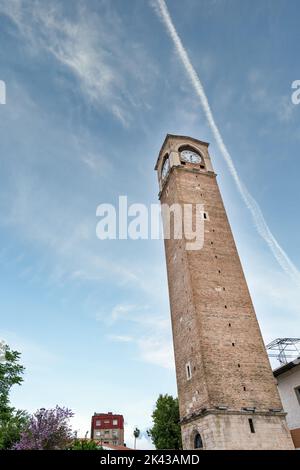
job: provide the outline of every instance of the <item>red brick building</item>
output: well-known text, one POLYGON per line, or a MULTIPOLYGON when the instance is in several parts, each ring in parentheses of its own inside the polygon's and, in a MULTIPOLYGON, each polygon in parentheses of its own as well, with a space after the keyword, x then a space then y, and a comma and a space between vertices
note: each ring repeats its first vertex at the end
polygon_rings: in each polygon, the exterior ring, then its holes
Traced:
POLYGON ((115 414, 111 412, 105 413, 96 413, 96 411, 92 417, 91 424, 91 439, 96 440, 103 444, 110 444, 118 446, 124 446, 124 420, 123 415, 115 414))

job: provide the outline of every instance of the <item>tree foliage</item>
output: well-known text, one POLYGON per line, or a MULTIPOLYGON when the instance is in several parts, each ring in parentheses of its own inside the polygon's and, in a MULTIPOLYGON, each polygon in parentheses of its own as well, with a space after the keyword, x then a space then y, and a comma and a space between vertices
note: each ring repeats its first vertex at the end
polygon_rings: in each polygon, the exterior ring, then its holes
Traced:
POLYGON ((134 447, 136 450, 136 439, 138 439, 139 438, 141 433, 139 428, 137 427, 136 426, 133 432, 134 440, 134 447))
POLYGON ((72 443, 70 447, 70 450, 102 450, 102 447, 97 444, 98 443, 94 441, 89 439, 80 439, 76 438, 72 443))
POLYGON ((26 425, 28 420, 28 416, 26 412, 20 410, 16 410, 10 405, 9 394, 13 385, 20 385, 23 380, 23 375, 25 368, 18 363, 21 355, 19 352, 11 350, 8 345, 1 343, 0 378, 0 449, 10 449, 20 438, 20 434, 26 425))
POLYGON ((182 447, 180 424, 179 409, 178 399, 166 394, 166 395, 160 394, 157 400, 155 409, 152 415, 153 423, 153 427, 147 432, 150 437, 157 450, 158 449, 181 449, 182 447))
POLYGON ((66 449, 71 443, 74 436, 68 420, 73 416, 73 412, 67 408, 57 406, 53 409, 40 409, 30 417, 28 424, 24 431, 22 432, 20 441, 14 446, 14 450, 55 450, 66 449))

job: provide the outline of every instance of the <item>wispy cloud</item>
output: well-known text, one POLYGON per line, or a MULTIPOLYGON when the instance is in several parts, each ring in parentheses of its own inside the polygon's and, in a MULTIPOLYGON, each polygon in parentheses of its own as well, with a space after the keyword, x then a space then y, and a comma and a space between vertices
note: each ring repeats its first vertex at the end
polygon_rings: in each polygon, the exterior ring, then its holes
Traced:
POLYGON ((151 334, 144 334, 140 337, 117 335, 110 335, 108 338, 115 342, 126 343, 131 343, 135 344, 138 350, 137 357, 140 361, 170 370, 174 371, 175 367, 172 341, 170 336, 164 332, 157 330, 151 334))
POLYGON ((118 342, 125 343, 129 343, 133 341, 133 338, 131 336, 125 335, 109 335, 108 338, 113 341, 118 342))
POLYGON ((175 368, 173 348, 172 342, 170 336, 166 337, 160 334, 161 335, 146 336, 138 340, 138 344, 140 353, 140 358, 145 362, 161 367, 168 369, 173 371, 175 368))
POLYGON ((255 105, 258 112, 267 113, 276 117, 280 123, 287 123, 294 117, 297 111, 297 107, 292 103, 290 93, 289 87, 285 95, 276 94, 271 88, 269 81, 266 81, 266 72, 253 67, 248 74, 248 81, 250 85, 250 90, 248 96, 255 105))
POLYGON ((135 345, 137 349, 137 356, 138 360, 174 371, 174 361, 173 348, 171 334, 171 327, 169 314, 165 316, 154 314, 148 306, 143 306, 124 304, 118 304, 113 308, 109 317, 111 321, 107 322, 107 315, 104 314, 96 316, 97 320, 105 321, 114 329, 122 328, 125 324, 129 325, 131 335, 117 334, 109 334, 107 337, 110 341, 124 343, 130 343, 135 345), (133 328, 133 323, 136 328, 133 328))
POLYGON ((127 314, 131 312, 135 311, 136 307, 135 305, 121 304, 119 304, 114 307, 111 313, 111 318, 113 322, 121 318, 126 318, 127 314))
POLYGON ((32 55, 47 53, 56 59, 60 65, 73 74, 78 81, 82 93, 93 106, 102 106, 109 111, 126 127, 130 124, 131 120, 130 108, 140 105, 143 101, 143 97, 150 83, 149 71, 155 74, 155 68, 140 45, 127 39, 121 20, 109 2, 105 1, 101 3, 101 16, 95 12, 91 13, 81 2, 73 2, 73 11, 72 20, 64 14, 62 2, 53 2, 47 4, 38 0, 10 0, 9 2, 1 0, 0 5, 0 12, 10 18, 16 26, 23 38, 25 47, 29 48, 32 55), (137 102, 137 89, 141 92, 140 103, 137 102))
POLYGON ((44 372, 46 366, 51 367, 56 366, 60 359, 59 355, 52 351, 48 351, 43 345, 32 340, 15 333, 15 332, 4 330, 0 330, 0 341, 3 340, 7 344, 14 350, 20 351, 22 355, 22 362, 29 371, 30 369, 30 373, 36 375, 44 372))
POLYGON ((174 44, 176 52, 200 101, 201 106, 207 119, 209 125, 223 157, 235 182, 238 190, 245 204, 251 213, 255 227, 260 235, 266 242, 273 254, 275 258, 283 269, 298 286, 300 283, 300 272, 290 259, 287 254, 277 241, 267 224, 262 212, 257 202, 249 192, 240 178, 235 166, 232 158, 223 140, 222 136, 213 116, 207 97, 200 79, 178 34, 164 0, 155 0, 154 6, 156 11, 163 22, 174 44))
MULTIPOLYGON (((50 283, 56 283, 60 284, 69 280, 76 281, 100 281, 112 277, 117 284, 124 284, 132 282, 143 288, 134 270, 119 262, 115 262, 107 257, 105 251, 97 242, 95 231, 95 221, 93 217, 78 210, 75 201, 66 201, 62 208, 59 196, 52 193, 40 183, 39 179, 32 175, 20 174, 15 170, 13 183, 8 194, 0 200, 0 204, 4 208, 0 220, 1 225, 22 234, 22 239, 25 243, 29 242, 40 255, 40 263, 45 262, 48 267, 48 278, 50 283)), ((34 274, 30 268, 26 272, 22 269, 22 276, 34 274)))

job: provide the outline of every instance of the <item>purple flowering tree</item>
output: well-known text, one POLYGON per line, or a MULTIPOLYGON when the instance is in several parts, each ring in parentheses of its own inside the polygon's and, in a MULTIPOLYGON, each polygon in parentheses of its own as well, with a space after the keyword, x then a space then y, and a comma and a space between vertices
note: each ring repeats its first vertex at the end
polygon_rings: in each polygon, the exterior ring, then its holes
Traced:
POLYGON ((46 409, 42 408, 32 415, 25 430, 22 432, 20 441, 12 448, 16 450, 57 450, 66 449, 70 444, 74 437, 71 427, 68 420, 73 416, 73 412, 67 408, 57 406, 52 409, 46 409))

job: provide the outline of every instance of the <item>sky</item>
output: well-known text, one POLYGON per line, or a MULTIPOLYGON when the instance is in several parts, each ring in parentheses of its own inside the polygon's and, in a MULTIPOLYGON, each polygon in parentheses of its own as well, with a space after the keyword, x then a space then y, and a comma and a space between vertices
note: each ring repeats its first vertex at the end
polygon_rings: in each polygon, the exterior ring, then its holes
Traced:
MULTIPOLYGON (((210 143, 210 152, 265 342, 281 337, 299 337, 299 287, 282 269, 257 231, 215 141, 194 91, 152 0, 92 0, 86 1, 0 0, 0 79, 6 83, 6 104, 0 106, 0 338, 21 352, 26 371, 23 386, 13 389, 12 405, 32 412, 41 407, 68 406, 74 411, 73 426, 82 436, 89 430, 92 413, 111 411, 124 414, 126 445, 133 445, 132 431, 136 425, 143 431, 137 447, 152 448, 145 431, 151 426, 151 414, 159 393, 177 394, 163 240, 99 240, 96 236, 96 207, 102 203, 117 205, 119 196, 126 195, 129 203, 153 204, 157 202, 158 186, 154 166, 161 145, 167 133, 188 135, 210 143)), ((298 203, 300 194, 299 183, 300 107, 291 102, 292 82, 300 78, 298 52, 300 3, 295 0, 243 0, 166 0, 173 22, 205 89, 214 117, 240 176, 258 203, 272 232, 296 267, 300 268, 298 203)))

